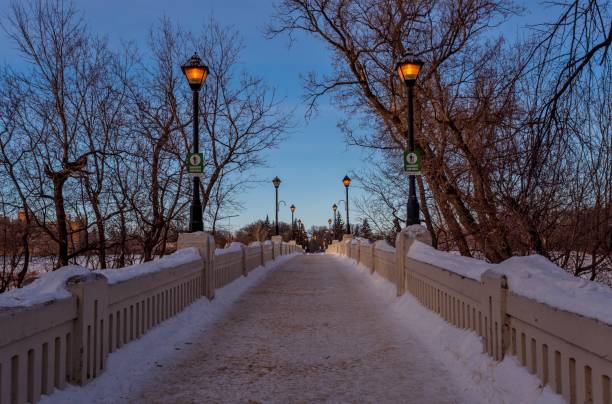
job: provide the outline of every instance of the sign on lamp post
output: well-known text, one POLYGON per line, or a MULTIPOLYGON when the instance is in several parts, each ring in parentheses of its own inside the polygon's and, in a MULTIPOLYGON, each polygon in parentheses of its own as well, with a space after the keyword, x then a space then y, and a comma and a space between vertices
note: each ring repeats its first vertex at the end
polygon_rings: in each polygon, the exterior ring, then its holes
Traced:
POLYGON ((192 176, 201 176, 204 171, 204 162, 203 153, 189 153, 187 156, 187 173, 192 176))
POLYGON ((421 175, 422 162, 420 149, 419 151, 418 149, 414 151, 404 151, 403 157, 404 165, 404 171, 409 175, 421 175))

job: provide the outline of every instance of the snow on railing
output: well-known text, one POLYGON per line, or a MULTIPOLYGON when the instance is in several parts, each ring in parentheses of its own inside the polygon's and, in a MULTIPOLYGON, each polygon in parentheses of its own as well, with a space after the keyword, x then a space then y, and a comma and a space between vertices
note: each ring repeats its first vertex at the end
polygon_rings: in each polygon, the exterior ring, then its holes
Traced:
POLYGON ((195 262, 199 262, 201 258, 196 248, 191 247, 179 250, 174 253, 156 260, 133 265, 124 268, 114 269, 104 269, 94 271, 105 276, 109 284, 113 284, 139 277, 144 275, 162 271, 195 262))
POLYGON ((213 237, 205 233, 180 234, 177 252, 158 260, 120 269, 91 271, 77 266, 66 267, 43 275, 29 285, 0 295, 0 404, 37 402, 42 394, 50 394, 56 389, 63 389, 67 383, 84 384, 101 374, 104 370, 108 354, 143 335, 159 323, 177 314, 194 301, 204 296, 212 299, 215 288, 220 288, 279 255, 302 251, 295 243, 273 242, 248 245, 234 244, 225 249, 215 249, 213 237))
POLYGON ((481 260, 476 259, 453 254, 437 250, 426 244, 417 241, 411 244, 407 255, 414 260, 430 264, 468 278, 480 281, 482 275, 486 270, 491 268, 493 265, 481 260))
POLYGON ((220 288, 232 282, 232 281, 245 274, 246 271, 244 263, 244 244, 235 242, 225 248, 215 250, 215 260, 213 274, 213 283, 215 288, 220 288))
POLYGON ((414 239, 423 237, 424 231, 413 228, 398 235, 396 249, 381 241, 372 244, 362 241, 338 242, 330 245, 326 251, 347 256, 396 284, 398 294, 409 292, 425 306, 456 327, 471 330, 482 338, 483 350, 498 361, 509 354, 569 402, 608 404, 612 402, 611 378, 612 374, 612 288, 572 276, 541 256, 513 257, 499 264, 492 264, 479 260, 439 251, 414 239))
POLYGON ((64 267, 60 270, 51 272, 44 273, 30 284, 20 289, 14 289, 4 293, 0 294, 0 310, 16 307, 28 307, 71 297, 71 294, 66 286, 66 282, 70 277, 89 273, 90 271, 80 266, 73 265, 64 267))

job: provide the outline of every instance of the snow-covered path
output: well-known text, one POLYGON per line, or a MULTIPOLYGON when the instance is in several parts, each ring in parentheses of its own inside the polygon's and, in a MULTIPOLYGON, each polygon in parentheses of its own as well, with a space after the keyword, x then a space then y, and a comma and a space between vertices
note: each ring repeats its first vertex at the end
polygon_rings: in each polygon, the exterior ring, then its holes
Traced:
POLYGON ((106 372, 83 387, 73 386, 43 398, 41 404, 106 403, 294 403, 326 402, 335 403, 444 403, 563 404, 562 398, 540 385, 539 380, 508 356, 500 363, 482 353, 482 343, 474 333, 453 327, 418 303, 409 293, 397 299, 394 286, 379 276, 343 257, 332 255, 283 256, 218 290, 212 303, 201 298, 183 312, 159 325, 141 338, 109 356, 106 372))
POLYGON ((445 403, 462 402, 460 390, 454 387, 444 365, 435 361, 415 339, 398 331, 388 309, 388 303, 376 297, 356 274, 352 265, 337 257, 319 255, 298 257, 281 266, 248 291, 211 327, 169 363, 160 364, 164 369, 132 396, 126 398, 126 402, 185 403, 222 402, 377 402, 445 403))

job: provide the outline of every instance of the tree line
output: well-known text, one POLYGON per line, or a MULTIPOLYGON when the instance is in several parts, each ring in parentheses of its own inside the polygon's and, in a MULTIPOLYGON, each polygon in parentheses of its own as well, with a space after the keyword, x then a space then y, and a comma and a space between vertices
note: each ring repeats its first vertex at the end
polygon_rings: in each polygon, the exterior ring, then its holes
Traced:
POLYGON ((416 144, 424 156, 423 176, 417 178, 422 217, 438 248, 499 262, 513 255, 542 254, 576 274, 595 278, 612 269, 612 123, 611 3, 606 0, 570 0, 548 4, 547 16, 555 16, 551 21, 523 29, 518 38, 504 38, 499 27, 524 11, 512 0, 431 1, 425 0, 281 0, 267 32, 271 36, 304 34, 324 42, 330 50, 332 72, 325 75, 310 73, 304 81, 305 99, 310 106, 309 113, 315 113, 322 97, 329 96, 334 104, 346 112, 339 124, 349 144, 371 150, 371 168, 355 174, 367 194, 358 206, 378 234, 393 235, 406 224, 407 177, 402 170, 401 154, 407 147, 406 91, 395 70, 396 64, 409 52, 425 62, 415 89, 416 144))
POLYGON ((144 262, 165 253, 168 242, 187 226, 190 189, 184 160, 192 142, 191 124, 192 116, 191 92, 179 67, 196 50, 211 71, 200 96, 201 147, 205 157, 205 171, 201 190, 207 228, 215 229, 222 215, 241 207, 235 195, 248 184, 247 171, 263 164, 262 151, 275 147, 282 139, 291 119, 272 87, 240 67, 244 45, 238 32, 208 19, 197 32, 188 31, 162 17, 151 27, 147 45, 142 47, 129 43, 116 47, 89 30, 82 15, 71 3, 54 0, 13 2, 1 24, 2 30, 9 37, 20 59, 0 69, 0 212, 4 234, 0 254, 4 259, 4 289, 9 281, 23 282, 34 244, 48 244, 55 258, 54 268, 67 265, 83 254, 95 255, 95 267, 122 267, 135 247, 144 262))

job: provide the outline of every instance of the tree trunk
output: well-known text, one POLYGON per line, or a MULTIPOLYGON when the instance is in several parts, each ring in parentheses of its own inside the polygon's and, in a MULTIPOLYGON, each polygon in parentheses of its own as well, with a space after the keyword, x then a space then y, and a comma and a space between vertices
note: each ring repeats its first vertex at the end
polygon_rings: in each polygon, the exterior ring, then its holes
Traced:
POLYGON ((424 184, 423 180, 421 176, 417 176, 418 186, 419 190, 420 208, 423 213, 426 225, 427 228, 431 236, 432 240, 432 246, 436 249, 438 245, 438 241, 437 236, 434 230, 432 219, 426 202, 426 198, 424 188, 424 184))
POLYGON ((64 177, 57 177, 53 179, 54 189, 54 202, 56 217, 57 236, 58 248, 57 254, 58 262, 55 269, 68 265, 69 246, 67 224, 67 220, 64 203, 63 188, 65 181, 64 177))
POLYGON ((98 236, 97 246, 99 265, 101 269, 107 269, 106 248, 106 241, 104 219, 99 207, 98 200, 93 197, 91 201, 94 212, 96 220, 96 225, 98 236))
POLYGON ((24 232, 22 236, 23 256, 24 261, 22 269, 18 274, 17 283, 17 287, 21 287, 29 268, 30 253, 29 244, 29 231, 30 227, 29 220, 29 216, 26 211, 26 223, 24 232))
POLYGON ((127 232, 125 214, 124 210, 121 206, 119 216, 120 214, 120 247, 121 251, 116 265, 118 269, 125 267, 125 263, 127 244, 127 232))

